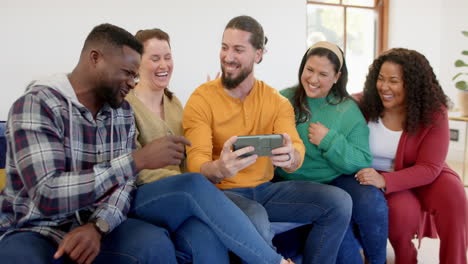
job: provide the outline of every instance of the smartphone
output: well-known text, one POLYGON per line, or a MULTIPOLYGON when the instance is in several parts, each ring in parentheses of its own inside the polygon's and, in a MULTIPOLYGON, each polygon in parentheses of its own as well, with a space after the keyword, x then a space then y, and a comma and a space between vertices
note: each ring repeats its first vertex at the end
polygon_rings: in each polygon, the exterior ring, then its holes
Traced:
POLYGON ((274 155, 270 152, 274 149, 283 146, 283 136, 280 134, 271 134, 267 135, 258 135, 242 136, 238 136, 237 141, 233 145, 233 151, 249 146, 252 146, 256 149, 252 152, 250 152, 240 156, 242 158, 252 155, 256 154, 260 157, 268 156, 272 156, 274 155))

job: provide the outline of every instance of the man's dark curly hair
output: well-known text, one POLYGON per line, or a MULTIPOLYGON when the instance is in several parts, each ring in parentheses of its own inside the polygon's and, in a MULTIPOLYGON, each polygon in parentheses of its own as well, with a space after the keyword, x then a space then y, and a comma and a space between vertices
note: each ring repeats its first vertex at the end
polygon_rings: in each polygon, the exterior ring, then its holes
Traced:
POLYGON ((403 75, 403 84, 406 96, 405 95, 406 115, 407 117, 404 126, 404 130, 409 133, 415 132, 420 125, 426 126, 432 123, 432 114, 438 111, 442 112, 447 106, 447 98, 442 89, 429 62, 425 56, 416 51, 402 48, 395 48, 385 52, 376 59, 369 68, 369 72, 366 78, 363 97, 361 105, 361 109, 369 121, 376 121, 382 116, 384 108, 376 87, 377 82, 381 67, 384 62, 391 62, 401 66, 403 75))

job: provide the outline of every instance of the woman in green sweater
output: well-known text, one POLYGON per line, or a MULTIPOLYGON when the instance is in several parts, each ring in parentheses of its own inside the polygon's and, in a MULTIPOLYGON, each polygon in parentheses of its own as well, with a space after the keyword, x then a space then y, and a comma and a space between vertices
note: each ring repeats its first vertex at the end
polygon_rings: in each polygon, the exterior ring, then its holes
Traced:
POLYGON ((365 256, 368 262, 374 264, 385 263, 388 226, 388 209, 382 192, 374 187, 361 185, 355 180, 354 175, 358 170, 368 167, 372 161, 368 140, 369 131, 365 120, 357 105, 350 97, 346 89, 348 74, 342 51, 334 44, 327 42, 318 42, 308 49, 303 57, 299 71, 299 83, 294 87, 282 90, 281 94, 289 99, 295 110, 297 130, 306 147, 306 152, 303 167, 292 173, 288 173, 280 168, 276 169, 277 174, 286 180, 306 180, 333 185, 342 188, 351 195, 353 202, 353 213, 350 226, 339 250, 337 263, 364 263, 360 254, 358 239, 363 248, 365 256))

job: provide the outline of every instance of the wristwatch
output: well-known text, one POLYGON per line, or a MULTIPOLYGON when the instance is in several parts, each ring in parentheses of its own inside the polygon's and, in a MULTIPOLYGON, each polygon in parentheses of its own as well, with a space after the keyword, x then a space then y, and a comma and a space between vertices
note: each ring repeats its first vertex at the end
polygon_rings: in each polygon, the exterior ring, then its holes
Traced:
POLYGON ((97 218, 92 221, 96 229, 102 236, 106 235, 109 231, 109 225, 107 221, 102 218, 97 218))

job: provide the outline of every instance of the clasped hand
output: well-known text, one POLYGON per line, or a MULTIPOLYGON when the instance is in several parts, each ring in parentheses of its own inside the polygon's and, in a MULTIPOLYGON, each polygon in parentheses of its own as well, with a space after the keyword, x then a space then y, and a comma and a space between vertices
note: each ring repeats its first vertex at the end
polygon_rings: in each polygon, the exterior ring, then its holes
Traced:
POLYGON ((308 133, 309 142, 313 144, 318 146, 329 131, 329 129, 319 122, 315 123, 311 122, 308 129, 309 135, 308 133))

